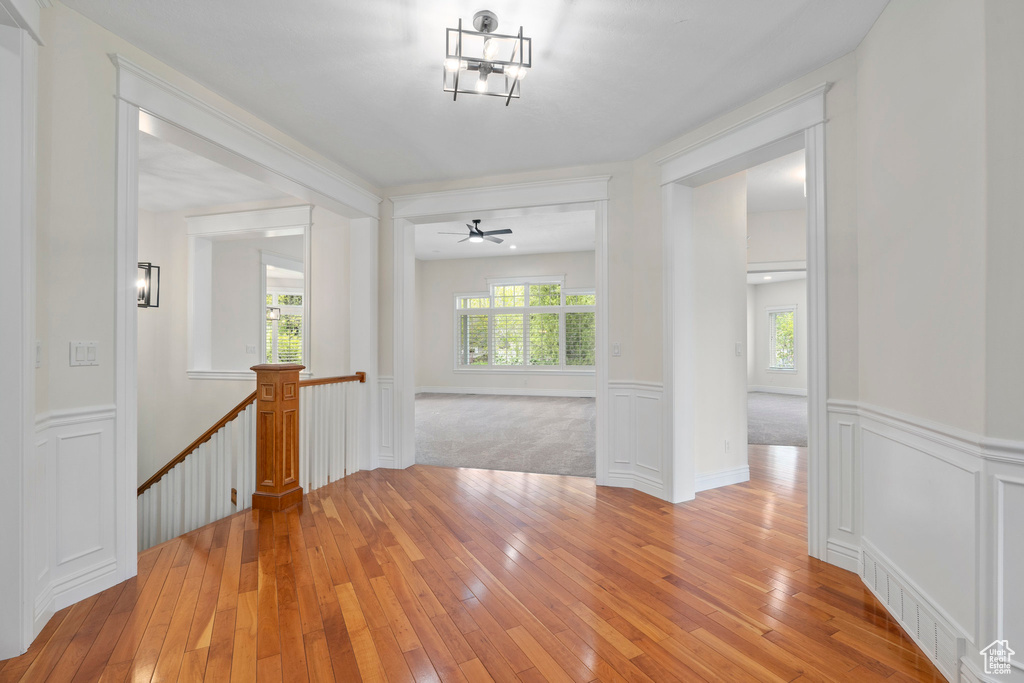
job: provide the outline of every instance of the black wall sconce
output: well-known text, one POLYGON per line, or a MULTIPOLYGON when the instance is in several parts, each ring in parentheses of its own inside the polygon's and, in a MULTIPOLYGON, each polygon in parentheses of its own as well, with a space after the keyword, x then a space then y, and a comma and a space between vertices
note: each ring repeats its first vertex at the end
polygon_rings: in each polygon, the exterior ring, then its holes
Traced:
POLYGON ((138 295, 137 301, 140 308, 159 307, 160 273, 160 266, 155 266, 148 262, 138 262, 139 275, 137 283, 138 295))

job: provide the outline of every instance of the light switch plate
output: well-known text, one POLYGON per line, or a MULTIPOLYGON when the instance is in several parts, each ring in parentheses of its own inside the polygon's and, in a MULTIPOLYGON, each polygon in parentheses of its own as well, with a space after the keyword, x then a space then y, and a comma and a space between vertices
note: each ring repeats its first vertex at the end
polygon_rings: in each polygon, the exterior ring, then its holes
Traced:
POLYGON ((741 342, 736 342, 735 345, 735 355, 739 357, 743 355, 743 343, 741 342))
POLYGON ((619 342, 614 342, 611 346, 611 354, 613 357, 617 357, 621 356, 621 346, 619 342))
POLYGON ((252 345, 248 344, 246 345, 245 346, 245 353, 248 354, 255 355, 256 353, 256 345, 252 344, 252 345))
POLYGON ((95 366, 99 365, 98 358, 98 342, 92 341, 71 341, 69 345, 69 362, 70 366, 95 366))

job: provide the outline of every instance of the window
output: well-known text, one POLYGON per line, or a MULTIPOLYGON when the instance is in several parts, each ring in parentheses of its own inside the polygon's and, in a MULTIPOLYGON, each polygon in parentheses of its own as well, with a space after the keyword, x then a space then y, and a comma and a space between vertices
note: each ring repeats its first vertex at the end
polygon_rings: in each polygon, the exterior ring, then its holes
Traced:
POLYGON ((795 307, 768 309, 769 323, 769 370, 786 371, 795 372, 795 342, 794 327, 795 307))
POLYGON ((268 291, 266 298, 266 308, 268 313, 266 321, 266 363, 302 363, 303 294, 281 291, 268 291))
POLYGON ((560 278, 539 278, 524 282, 505 282, 493 284, 489 293, 457 295, 455 299, 456 331, 456 370, 476 370, 515 369, 533 371, 593 372, 596 359, 596 298, 593 290, 566 290, 560 278))

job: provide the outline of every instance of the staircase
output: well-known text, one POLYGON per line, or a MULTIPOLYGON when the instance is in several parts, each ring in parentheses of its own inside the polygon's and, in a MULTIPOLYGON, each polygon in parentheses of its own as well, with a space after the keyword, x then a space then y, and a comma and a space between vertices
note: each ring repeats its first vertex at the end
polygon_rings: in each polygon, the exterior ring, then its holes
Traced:
MULTIPOLYGON (((257 442, 256 391, 254 391, 138 488, 138 543, 140 551, 250 507, 256 484, 256 446, 257 442)), ((359 469, 357 455, 365 419, 361 419, 367 405, 365 371, 353 375, 300 381, 299 389, 299 484, 306 491, 321 487, 359 469)))

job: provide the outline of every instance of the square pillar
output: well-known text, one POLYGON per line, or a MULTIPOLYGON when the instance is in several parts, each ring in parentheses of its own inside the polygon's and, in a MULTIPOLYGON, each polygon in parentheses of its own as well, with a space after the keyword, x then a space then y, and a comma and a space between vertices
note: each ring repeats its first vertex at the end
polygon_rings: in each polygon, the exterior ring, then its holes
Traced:
POLYGON ((298 364, 265 364, 251 367, 257 374, 257 399, 256 410, 257 428, 256 451, 256 484, 252 499, 252 509, 281 510, 302 501, 303 490, 299 485, 299 373, 305 366, 298 364))

